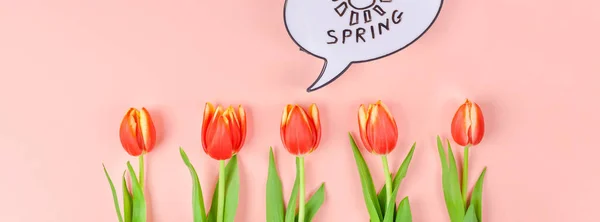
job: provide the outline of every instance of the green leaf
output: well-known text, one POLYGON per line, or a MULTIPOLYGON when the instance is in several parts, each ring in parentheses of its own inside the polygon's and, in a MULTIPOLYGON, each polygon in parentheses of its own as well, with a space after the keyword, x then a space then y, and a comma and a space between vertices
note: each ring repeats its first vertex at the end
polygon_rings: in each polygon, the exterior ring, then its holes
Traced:
POLYGON ((397 212, 395 222, 412 222, 412 215, 409 201, 408 197, 405 197, 400 203, 397 212))
POLYGON ((305 206, 305 218, 307 222, 311 222, 313 218, 316 214, 323 203, 325 198, 325 185, 326 184, 322 183, 318 190, 311 196, 305 206))
POLYGON ((361 180, 363 194, 366 206, 369 213, 371 222, 379 222, 383 219, 381 210, 372 179, 370 172, 366 163, 359 150, 351 134, 349 133, 350 140, 354 155, 357 166, 361 180))
POLYGON ((146 204, 144 196, 144 192, 143 192, 138 179, 133 168, 130 163, 131 162, 127 162, 127 166, 129 171, 132 183, 133 203, 132 205, 133 207, 132 222, 146 222, 146 204))
POLYGON ((194 222, 205 222, 207 221, 205 208, 202 189, 197 173, 184 150, 180 146, 180 154, 185 164, 188 168, 190 172, 192 179, 192 206, 194 222))
MULTIPOLYGON (((239 183, 239 174, 237 164, 237 155, 234 155, 227 164, 225 168, 225 189, 224 222, 233 222, 235 218, 238 203, 239 183)), ((215 222, 217 218, 218 196, 218 189, 219 182, 217 181, 214 192, 211 205, 208 216, 208 222, 215 222)))
POLYGON ((416 143, 414 143, 411 148, 411 149, 403 161, 394 178, 393 182, 393 186, 394 190, 393 191, 397 190, 400 186, 401 182, 406 176, 408 169, 409 166, 413 156, 416 145, 416 143))
POLYGON ((132 198, 127 186, 125 175, 126 172, 125 171, 122 177, 122 187, 123 195, 124 215, 124 221, 127 222, 131 222, 132 220, 132 198))
POLYGON ((473 209, 473 205, 470 205, 465 215, 464 220, 463 222, 478 222, 478 220, 473 209))
POLYGON ((215 186, 211 203, 209 212, 207 217, 207 221, 210 222, 215 222, 217 221, 217 217, 218 199, 218 181, 217 179, 217 183, 215 186))
POLYGON ((487 166, 482 172, 480 176, 477 181, 472 193, 470 204, 474 209, 474 211, 478 221, 482 221, 482 200, 483 186, 484 178, 487 170, 487 166))
POLYGON ((279 176, 278 175, 277 169, 274 158, 273 151, 271 146, 269 156, 269 160, 268 175, 266 189, 266 222, 284 222, 284 202, 283 197, 282 184, 279 176))
POLYGON ((297 219, 296 214, 297 202, 299 186, 299 179, 298 175, 300 170, 298 162, 300 161, 298 156, 297 158, 296 156, 296 176, 293 188, 290 197, 285 215, 285 222, 295 222, 297 219))
POLYGON ((113 198, 113 200, 115 208, 119 222, 123 222, 123 219, 120 210, 118 199, 114 185, 103 163, 103 166, 106 178, 107 178, 110 186, 113 198))
POLYGON ((447 145, 449 161, 448 178, 449 185, 448 190, 451 196, 452 201, 454 208, 454 221, 458 222, 462 222, 464 218, 465 208, 464 201, 463 203, 461 192, 460 184, 460 180, 458 175, 458 171, 455 158, 448 139, 447 145))
POLYGON ((447 162, 446 156, 442 142, 438 135, 437 142, 438 150, 442 166, 442 181, 444 197, 448 211, 449 216, 451 222, 463 222, 464 214, 464 207, 461 194, 459 183, 458 174, 454 157, 449 142, 448 145, 448 154, 449 162, 447 162))
POLYGON ((442 184, 444 197, 449 216, 450 216, 451 221, 454 222, 452 219, 455 211, 454 212, 454 207, 452 203, 452 200, 449 194, 448 173, 447 156, 446 156, 442 142, 439 136, 437 136, 437 145, 441 163, 442 171, 442 184))
POLYGON ((383 222, 393 222, 394 220, 394 213, 396 209, 396 199, 398 191, 398 189, 394 189, 394 191, 392 194, 392 200, 391 204, 387 205, 384 220, 383 218, 383 222))
MULTIPOLYGON (((412 159, 416 145, 414 142, 409 152, 398 169, 394 177, 392 186, 393 188, 393 192, 399 189, 401 182, 405 177, 407 173, 408 168, 412 159)), ((387 202, 386 197, 386 188, 384 184, 378 196, 379 203, 382 210, 382 212, 385 208, 387 202)), ((394 200, 395 200, 396 196, 393 196, 394 200)), ((385 213, 384 216, 385 218, 385 213)))
POLYGON ((239 191, 240 183, 238 166, 237 161, 237 155, 234 155, 230 160, 227 165, 225 170, 227 175, 226 179, 225 196, 224 222, 234 222, 238 205, 239 197, 239 191))
POLYGON ((442 171, 443 173, 447 171, 448 168, 447 159, 442 142, 439 136, 437 136, 437 145, 439 154, 442 167, 443 171, 442 171))
POLYGON ((378 200, 381 212, 384 214, 381 216, 385 218, 386 208, 387 203, 386 196, 387 189, 385 184, 383 184, 382 187, 377 195, 378 200))

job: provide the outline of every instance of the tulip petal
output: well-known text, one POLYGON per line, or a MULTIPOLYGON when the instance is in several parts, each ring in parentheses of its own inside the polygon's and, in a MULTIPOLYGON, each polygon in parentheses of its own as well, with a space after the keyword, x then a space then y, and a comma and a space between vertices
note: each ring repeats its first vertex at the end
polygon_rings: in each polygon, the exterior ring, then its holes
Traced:
POLYGON ((301 108, 296 105, 287 105, 286 108, 285 120, 284 125, 287 125, 294 109, 299 108, 301 108))
POLYGON ((135 134, 137 142, 139 146, 142 150, 142 152, 146 150, 145 144, 142 132, 140 120, 140 113, 136 108, 135 113, 133 116, 134 121, 135 119, 136 125, 136 129, 135 134))
POLYGON ((368 150, 369 152, 373 152, 372 148, 373 149, 371 141, 369 141, 369 139, 366 135, 367 135, 366 132, 368 131, 366 131, 369 127, 368 128, 369 122, 370 117, 371 119, 371 114, 374 107, 374 105, 370 103, 367 109, 367 124, 365 130, 365 134, 366 141, 369 145, 370 150, 369 148, 368 150))
POLYGON ((368 110, 368 115, 365 132, 365 137, 368 144, 371 149, 367 151, 372 153, 377 151, 375 150, 380 150, 375 147, 375 145, 372 140, 374 139, 376 129, 374 127, 376 120, 377 117, 378 119, 378 107, 374 106, 375 105, 370 104, 368 110))
POLYGON ((481 109, 476 103, 472 103, 469 113, 470 115, 470 121, 471 123, 469 131, 470 143, 471 141, 472 145, 476 145, 480 143, 484 135, 485 128, 484 119, 481 109))
POLYGON ((316 134, 315 127, 313 122, 304 109, 298 105, 296 105, 297 107, 296 111, 297 110, 301 115, 302 119, 305 123, 305 124, 308 128, 311 135, 313 139, 311 141, 311 145, 310 149, 313 149, 312 144, 315 144, 316 139, 316 134))
POLYGON ((202 130, 202 143, 203 147, 206 147, 207 146, 206 141, 206 132, 212 118, 214 114, 215 110, 214 106, 210 103, 206 103, 203 117, 202 130))
POLYGON ((239 148, 239 144, 241 139, 239 120, 238 120, 234 110, 233 107, 230 106, 223 114, 224 117, 228 120, 231 137, 232 140, 233 150, 234 153, 237 153, 237 149, 239 148))
POLYGON ((283 113, 282 114, 282 118, 280 128, 280 135, 283 142, 285 135, 285 131, 289 117, 291 113, 291 110, 295 107, 290 104, 288 104, 284 109, 283 113))
POLYGON ((220 105, 218 105, 215 110, 211 119, 210 123, 217 121, 222 115, 224 111, 224 108, 220 105))
POLYGON ((367 124, 367 137, 373 150, 371 151, 377 154, 384 155, 390 153, 395 147, 397 142, 398 136, 398 131, 393 117, 389 115, 385 111, 381 112, 384 109, 379 102, 378 104, 374 105, 369 116, 367 124))
POLYGON ((207 147, 205 147, 205 152, 214 159, 218 160, 222 160, 229 159, 233 154, 233 147, 230 127, 229 121, 225 117, 221 115, 215 122, 211 123, 207 130, 207 147))
MULTIPOLYGON (((209 128, 221 117, 223 113, 223 109, 221 105, 217 105, 216 109, 215 110, 210 118, 209 124, 208 128, 209 128)), ((208 141, 213 139, 212 138, 211 136, 210 138, 208 133, 207 133, 204 139, 208 141)), ((208 142, 204 142, 207 144, 208 146, 208 142)), ((208 132, 208 129, 207 130, 208 132)))
POLYGON ((314 128, 315 138, 316 136, 315 141, 312 147, 312 149, 314 149, 319 145, 321 137, 321 128, 319 111, 317 105, 313 103, 310 107, 310 114, 311 118, 314 128))
POLYGON ((240 127, 240 123, 237 112, 235 110, 232 106, 230 106, 227 111, 228 111, 228 115, 226 116, 232 123, 230 124, 235 125, 239 128, 240 127))
POLYGON ((156 140, 156 132, 154 124, 152 119, 147 109, 146 108, 142 108, 141 112, 139 114, 139 122, 140 132, 142 136, 144 144, 144 147, 146 152, 150 152, 154 147, 156 140))
MULTIPOLYGON (((397 126, 392 114, 386 105, 380 101, 378 101, 378 105, 385 111, 385 113, 390 121, 391 121, 392 126, 394 129, 397 129, 397 126)), ((398 134, 397 131, 398 130, 396 130, 396 134, 398 134)))
POLYGON ((372 149, 368 140, 366 130, 368 118, 369 118, 368 113, 366 113, 364 105, 361 104, 359 108, 358 113, 359 131, 364 148, 370 152, 372 151, 372 149))
POLYGON ((121 124, 120 129, 119 136, 120 134, 120 140, 123 147, 127 153, 133 156, 139 156, 143 150, 138 142, 137 133, 138 125, 136 117, 135 118, 136 113, 136 109, 130 108, 124 117, 121 124))
POLYGON ((302 108, 296 105, 290 111, 289 117, 286 121, 283 134, 282 139, 286 148, 292 154, 297 155, 306 154, 311 150, 314 143, 315 139, 314 135, 311 129, 313 126, 309 125, 311 124, 302 108))
POLYGON ((470 143, 469 138, 469 128, 471 124, 469 112, 468 107, 468 102, 459 107, 453 118, 451 126, 451 133, 453 138, 456 143, 462 146, 465 146, 470 143))
POLYGON ((238 115, 240 126, 240 130, 241 138, 239 142, 238 147, 236 152, 240 152, 239 151, 244 143, 245 142, 247 126, 246 123, 246 113, 244 108, 240 105, 238 108, 238 115))

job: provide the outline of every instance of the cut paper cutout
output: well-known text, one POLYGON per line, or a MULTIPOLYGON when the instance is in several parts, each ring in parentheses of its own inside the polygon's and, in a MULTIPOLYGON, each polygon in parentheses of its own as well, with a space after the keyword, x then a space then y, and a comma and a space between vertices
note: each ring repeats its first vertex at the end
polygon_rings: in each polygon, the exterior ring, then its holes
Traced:
POLYGON ((325 63, 319 76, 307 90, 309 92, 319 89, 329 84, 338 78, 354 63, 366 62, 382 58, 395 53, 407 47, 420 38, 431 26, 437 18, 444 0, 286 0, 284 8, 284 20, 287 32, 301 50, 313 56, 323 59, 325 63))

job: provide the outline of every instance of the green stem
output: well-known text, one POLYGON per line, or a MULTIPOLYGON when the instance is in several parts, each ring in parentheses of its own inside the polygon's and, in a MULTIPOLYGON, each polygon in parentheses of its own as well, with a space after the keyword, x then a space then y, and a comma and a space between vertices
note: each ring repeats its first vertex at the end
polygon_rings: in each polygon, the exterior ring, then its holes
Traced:
POLYGON ((144 185, 145 177, 144 179, 145 174, 144 170, 145 166, 144 161, 144 157, 145 153, 143 152, 139 157, 139 182, 140 186, 142 189, 143 192, 144 190, 144 185))
POLYGON ((305 222, 305 192, 304 171, 304 157, 299 157, 299 162, 298 160, 299 168, 299 207, 298 222, 305 222))
POLYGON ((391 203, 392 195, 392 182, 388 164, 387 155, 382 155, 382 159, 384 172, 386 183, 386 206, 387 206, 391 203))
POLYGON ((469 149, 470 145, 468 145, 464 147, 464 151, 462 179, 462 193, 463 203, 467 206, 468 186, 468 169, 469 153, 469 149))
POLYGON ((220 164, 219 171, 218 193, 218 199, 217 218, 217 222, 223 222, 224 214, 224 200, 225 180, 225 161, 220 159, 219 164, 220 164))

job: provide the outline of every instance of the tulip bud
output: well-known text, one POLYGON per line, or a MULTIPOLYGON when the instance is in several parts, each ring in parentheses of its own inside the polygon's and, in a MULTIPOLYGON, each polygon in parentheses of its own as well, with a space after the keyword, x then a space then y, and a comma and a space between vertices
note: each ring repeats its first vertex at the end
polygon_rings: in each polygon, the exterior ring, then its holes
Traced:
POLYGON ((303 108, 297 105, 287 105, 282 115, 281 128, 280 127, 281 138, 285 148, 293 155, 303 155, 308 154, 315 150, 319 144, 321 135, 321 127, 319 113, 316 104, 312 104, 309 108, 309 113, 307 114, 303 108))
POLYGON ((393 151, 397 143, 398 137, 398 129, 394 118, 388 108, 380 101, 374 104, 370 104, 367 111, 363 105, 360 105, 358 112, 358 120, 360 131, 361 139, 365 148, 372 153, 382 155, 386 155, 393 151))
POLYGON ((477 104, 472 102, 467 99, 465 103, 460 106, 453 118, 451 126, 451 133, 453 138, 456 143, 462 146, 470 145, 476 145, 480 143, 484 135, 484 120, 482 112, 480 108, 477 104))
POLYGON ((156 131, 151 117, 148 111, 144 107, 140 110, 131 107, 123 119, 120 128, 120 141, 126 152, 133 156, 138 156, 144 153, 150 152, 154 147, 156 139, 156 131))
POLYGON ((202 127, 202 143, 204 151, 212 158, 218 160, 227 160, 240 151, 245 140, 246 132, 246 115, 242 106, 240 105, 237 111, 232 107, 225 109, 219 105, 215 110, 214 106, 210 103, 207 103, 205 107, 203 124, 202 127))

